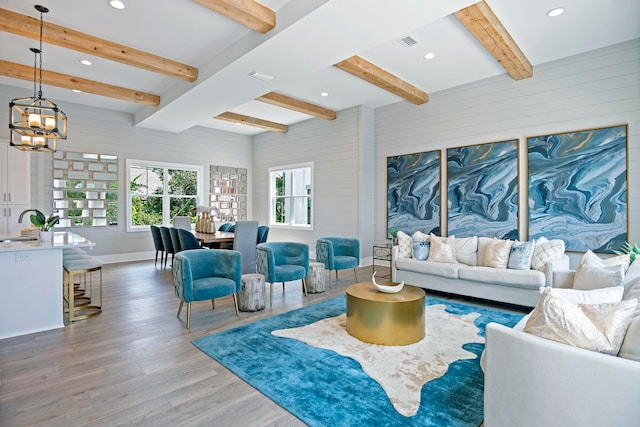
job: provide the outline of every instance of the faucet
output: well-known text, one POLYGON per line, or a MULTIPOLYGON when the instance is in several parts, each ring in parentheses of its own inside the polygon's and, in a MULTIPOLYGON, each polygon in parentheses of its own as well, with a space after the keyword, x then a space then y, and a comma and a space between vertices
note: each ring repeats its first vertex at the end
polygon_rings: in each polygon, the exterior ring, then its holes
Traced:
POLYGON ((34 212, 38 212, 38 210, 36 209, 28 209, 21 212, 18 219, 18 223, 22 223, 23 217, 25 213, 33 211, 34 212))

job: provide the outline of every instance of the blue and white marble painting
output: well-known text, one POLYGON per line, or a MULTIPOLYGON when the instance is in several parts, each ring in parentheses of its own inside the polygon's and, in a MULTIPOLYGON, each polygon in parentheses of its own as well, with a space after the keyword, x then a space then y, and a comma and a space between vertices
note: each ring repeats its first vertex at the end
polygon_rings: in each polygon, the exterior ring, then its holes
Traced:
POLYGON ((528 138, 529 198, 529 238, 545 237, 564 240, 567 250, 583 252, 587 250, 603 253, 611 253, 621 247, 628 238, 627 185, 627 125, 528 138))
POLYGON ((518 239, 518 140, 512 140, 447 149, 448 187, 448 235, 462 237, 476 236, 518 239))
POLYGON ((388 230, 398 229, 410 235, 417 231, 426 233, 433 232, 440 235, 440 151, 431 151, 411 154, 387 157, 387 182, 388 194, 387 201, 388 223, 388 230))

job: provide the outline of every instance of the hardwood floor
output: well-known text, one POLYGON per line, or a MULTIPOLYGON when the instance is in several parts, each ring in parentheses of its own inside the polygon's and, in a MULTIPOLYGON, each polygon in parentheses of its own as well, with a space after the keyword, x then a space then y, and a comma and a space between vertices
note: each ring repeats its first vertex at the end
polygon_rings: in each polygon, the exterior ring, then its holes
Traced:
MULTIPOLYGON (((207 425, 224 426, 300 426, 304 424, 196 348, 190 343, 194 339, 344 294, 345 288, 356 280, 350 270, 341 271, 330 289, 323 293, 303 295, 300 282, 288 283, 283 294, 281 285, 275 283, 273 307, 260 312, 235 314, 231 297, 216 299, 216 309, 212 311, 210 301, 193 302, 190 332, 185 329, 185 310, 177 320, 178 299, 174 296, 171 269, 155 268, 152 261, 106 265, 104 269, 104 311, 98 316, 74 323, 60 329, 0 341, 0 426, 97 426, 132 425, 155 426, 207 425)), ((360 280, 366 280, 372 273, 371 266, 360 268, 358 272, 360 280)), ((378 275, 386 274, 389 270, 377 265, 378 275)))

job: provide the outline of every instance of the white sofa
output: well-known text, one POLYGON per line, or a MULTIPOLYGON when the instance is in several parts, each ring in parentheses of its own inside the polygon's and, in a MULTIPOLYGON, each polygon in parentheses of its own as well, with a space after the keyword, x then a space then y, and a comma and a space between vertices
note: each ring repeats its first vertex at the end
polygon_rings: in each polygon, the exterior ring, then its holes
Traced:
MULTIPOLYGON (((640 307, 628 330, 618 357, 582 349, 535 336, 524 332, 525 318, 512 329, 495 323, 488 324, 486 330, 486 345, 482 363, 485 371, 484 412, 484 427, 517 426, 521 427, 608 426, 640 426, 640 307)), ((635 261, 628 269, 623 283, 625 287, 624 300, 640 296, 640 261, 635 261)), ((573 281, 573 272, 556 272, 556 285, 567 288, 573 281)))
POLYGON ((479 237, 477 241, 477 249, 475 253, 468 253, 459 256, 456 251, 457 263, 447 263, 428 261, 423 261, 399 256, 399 246, 394 246, 392 250, 392 281, 397 282, 403 281, 407 284, 432 290, 530 307, 535 306, 539 296, 539 288, 543 286, 553 286, 553 279, 555 270, 569 270, 569 258, 565 253, 559 258, 546 263, 544 272, 534 269, 521 270, 496 268, 482 266, 482 262, 487 245, 491 242, 491 238, 479 237))

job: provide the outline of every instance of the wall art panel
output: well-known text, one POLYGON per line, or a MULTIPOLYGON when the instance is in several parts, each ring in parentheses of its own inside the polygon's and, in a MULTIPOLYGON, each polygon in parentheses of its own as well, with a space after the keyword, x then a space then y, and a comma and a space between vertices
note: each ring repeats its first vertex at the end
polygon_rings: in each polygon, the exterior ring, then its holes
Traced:
POLYGON ((426 233, 433 232, 440 235, 440 151, 434 151, 387 157, 387 181, 388 195, 387 202, 388 230, 401 230, 410 235, 417 231, 421 231, 426 233))
POLYGON ((448 149, 447 151, 448 217, 448 234, 460 237, 476 236, 518 239, 518 140, 502 141, 448 149))
POLYGON ((536 238, 542 236, 564 240, 567 250, 582 252, 589 250, 602 253, 611 253, 621 247, 628 238, 627 185, 627 125, 618 126, 527 138, 529 179, 528 187, 529 215, 529 238, 536 238))

